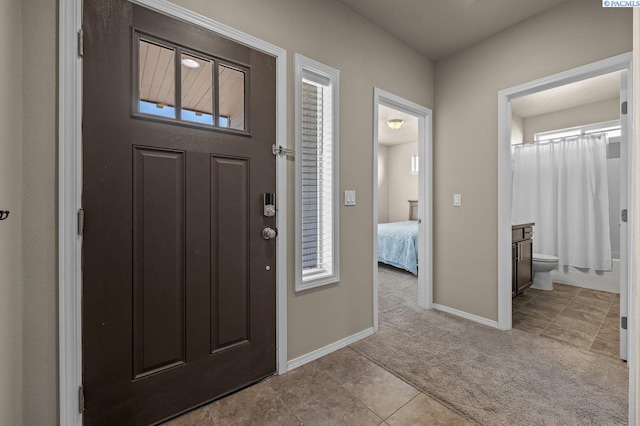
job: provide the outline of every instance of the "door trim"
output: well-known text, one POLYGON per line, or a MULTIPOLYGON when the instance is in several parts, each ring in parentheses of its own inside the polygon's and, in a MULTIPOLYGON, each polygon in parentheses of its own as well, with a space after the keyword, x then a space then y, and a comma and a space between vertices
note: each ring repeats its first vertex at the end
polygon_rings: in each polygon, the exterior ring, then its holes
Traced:
MULTIPOLYGON (((82 61, 78 53, 78 33, 82 24, 82 0, 59 0, 58 129, 58 333, 59 355, 59 421, 61 425, 82 425, 82 415, 79 411, 80 402, 79 389, 82 384, 81 319, 82 285, 81 276, 81 257, 82 239, 78 232, 77 214, 81 206, 82 184, 82 61)), ((276 144, 287 148, 286 60, 286 50, 196 13, 163 0, 128 0, 133 3, 215 33, 276 58, 276 144)), ((277 224, 279 235, 276 252, 277 262, 276 289, 276 329, 277 371, 280 375, 287 371, 287 271, 286 267, 287 249, 287 194, 286 157, 276 156, 276 187, 279 194, 277 224)))
POLYGON ((418 216, 422 220, 418 237, 420 252, 426 255, 419 255, 418 264, 418 293, 418 306, 425 309, 433 309, 433 242, 432 207, 433 203, 432 142, 432 110, 422 106, 374 86, 373 119, 373 179, 372 183, 373 197, 373 315, 374 332, 378 332, 378 248, 377 239, 378 210, 378 108, 380 104, 418 117, 419 135, 418 139, 419 151, 419 193, 418 216))
MULTIPOLYGON (((501 330, 510 330, 512 325, 511 280, 511 200, 512 196, 510 136, 511 132, 511 100, 516 98, 611 72, 622 70, 627 70, 627 92, 633 94, 632 77, 632 53, 629 52, 555 74, 516 86, 498 91, 498 257, 498 325, 501 330)), ((634 296, 636 292, 633 271, 633 220, 629 220, 628 225, 627 259, 628 305, 627 355, 629 370, 629 424, 635 424, 635 397, 636 393, 635 380, 636 373, 635 356, 636 347, 634 323, 635 324, 636 309, 634 296)), ((627 187, 629 217, 633 218, 634 194, 631 166, 634 153, 633 139, 634 135, 633 111, 634 107, 631 96, 628 98, 628 150, 627 161, 629 166, 627 176, 629 186, 627 187)))

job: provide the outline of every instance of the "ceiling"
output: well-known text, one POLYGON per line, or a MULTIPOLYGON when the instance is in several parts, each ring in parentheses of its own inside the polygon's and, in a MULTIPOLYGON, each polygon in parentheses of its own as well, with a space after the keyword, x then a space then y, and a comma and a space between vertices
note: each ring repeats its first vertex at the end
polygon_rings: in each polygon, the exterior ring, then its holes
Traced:
POLYGON ((512 100, 512 113, 522 118, 526 118, 562 110, 606 100, 619 98, 620 94, 620 77, 621 71, 619 71, 551 89, 512 100))
POLYGON ((378 0, 337 0, 343 5, 433 60, 441 59, 537 14, 565 2, 567 0, 406 0, 400 1, 378 0))
POLYGON ((389 146, 418 141, 418 118, 414 116, 401 112, 383 105, 379 105, 378 138, 379 144, 389 146), (386 121, 391 119, 401 119, 405 121, 404 125, 399 130, 390 130, 386 124, 386 121))

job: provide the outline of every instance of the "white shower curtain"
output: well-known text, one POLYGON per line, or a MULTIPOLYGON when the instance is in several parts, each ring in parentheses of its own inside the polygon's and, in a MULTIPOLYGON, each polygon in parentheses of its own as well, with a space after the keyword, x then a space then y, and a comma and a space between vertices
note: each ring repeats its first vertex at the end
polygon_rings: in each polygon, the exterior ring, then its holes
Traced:
POLYGON ((513 175, 512 212, 512 224, 535 222, 534 252, 559 256, 560 264, 599 270, 611 270, 611 247, 609 231, 609 206, 606 161, 606 136, 601 134, 566 138, 559 141, 512 146, 513 175))

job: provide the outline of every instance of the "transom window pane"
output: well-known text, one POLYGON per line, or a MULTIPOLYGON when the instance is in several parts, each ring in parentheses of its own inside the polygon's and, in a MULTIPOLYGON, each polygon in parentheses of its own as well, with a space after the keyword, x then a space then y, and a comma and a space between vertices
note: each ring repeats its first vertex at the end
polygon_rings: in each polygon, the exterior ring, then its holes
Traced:
POLYGON ((213 61, 182 53, 181 56, 181 78, 182 82, 181 89, 182 94, 181 117, 183 120, 212 125, 214 124, 213 109, 213 61))
POLYGON ((175 103, 175 50, 164 46, 141 39, 139 43, 139 111, 143 113, 172 118, 176 118, 175 103))
POLYGON ((138 65, 136 78, 138 83, 138 89, 134 100, 137 105, 137 113, 206 126, 244 131, 248 131, 248 121, 246 116, 247 100, 248 69, 240 65, 222 63, 216 58, 205 53, 195 52, 169 42, 157 41, 151 37, 140 34, 138 38, 138 65))
POLYGON ((218 82, 219 88, 219 107, 220 121, 219 126, 234 129, 245 130, 245 72, 225 65, 219 64, 219 78, 218 82))

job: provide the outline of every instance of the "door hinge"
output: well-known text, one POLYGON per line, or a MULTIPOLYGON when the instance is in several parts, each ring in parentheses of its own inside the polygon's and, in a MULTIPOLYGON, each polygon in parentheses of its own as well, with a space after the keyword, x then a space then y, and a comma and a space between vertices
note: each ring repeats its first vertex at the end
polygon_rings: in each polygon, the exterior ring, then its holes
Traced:
POLYGON ((626 115, 627 113, 627 101, 623 101, 621 105, 621 114, 626 115))
POLYGON ((84 412, 85 408, 84 390, 82 386, 80 386, 78 390, 79 404, 79 413, 81 414, 84 412))
POLYGON ((627 317, 625 316, 626 317, 621 317, 621 328, 625 330, 627 330, 627 317))
POLYGON ((623 209, 621 212, 621 221, 623 222, 627 222, 628 220, 628 213, 627 209, 623 209))
POLYGON ((78 211, 78 215, 77 222, 78 230, 77 228, 78 235, 83 236, 85 215, 84 211, 81 207, 78 211))
POLYGON ((84 44, 83 29, 81 28, 78 32, 78 55, 79 57, 83 57, 84 51, 84 44))

